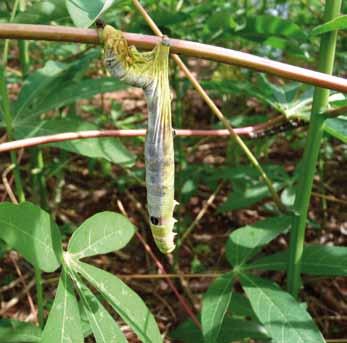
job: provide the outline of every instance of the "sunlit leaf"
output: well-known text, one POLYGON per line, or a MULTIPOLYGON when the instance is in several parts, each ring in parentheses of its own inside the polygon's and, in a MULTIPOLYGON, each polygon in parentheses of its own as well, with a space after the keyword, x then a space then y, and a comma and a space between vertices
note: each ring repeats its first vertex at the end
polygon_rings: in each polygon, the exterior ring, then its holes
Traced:
POLYGON ((85 221, 73 234, 69 242, 68 251, 73 254, 78 258, 82 258, 99 254, 105 254, 122 248, 127 244, 134 234, 135 228, 133 224, 125 217, 117 213, 109 212, 100 212, 85 221))
POLYGON ((134 331, 143 342, 148 343, 161 343, 163 341, 156 323, 153 316, 140 297, 124 283, 112 274, 90 265, 80 262, 75 262, 74 269, 77 271, 102 294, 107 301, 122 318, 134 331))
POLYGON ((278 217, 275 217, 256 222, 255 224, 244 226, 232 232, 229 237, 226 246, 226 255, 230 263, 234 266, 243 265, 261 249, 265 245, 282 233, 286 232, 290 227, 291 221, 291 217, 287 216, 282 216, 278 217))
POLYGON ((92 1, 88 0, 65 0, 67 8, 71 17, 73 21, 76 26, 86 28, 93 24, 97 18, 103 14, 116 0, 96 0, 92 1))
POLYGON ((275 342, 317 343, 324 343, 325 341, 323 337, 307 311, 288 293, 284 292, 278 285, 264 279, 254 276, 243 274, 240 277, 243 288, 251 303, 255 312, 269 334, 275 342))

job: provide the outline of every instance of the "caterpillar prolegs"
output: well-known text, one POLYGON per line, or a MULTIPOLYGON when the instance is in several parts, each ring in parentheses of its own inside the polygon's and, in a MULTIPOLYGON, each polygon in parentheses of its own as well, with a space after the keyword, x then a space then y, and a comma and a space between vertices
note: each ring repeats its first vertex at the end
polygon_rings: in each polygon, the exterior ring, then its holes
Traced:
POLYGON ((171 101, 168 74, 169 41, 165 37, 152 51, 140 53, 133 45, 129 47, 121 32, 106 24, 103 30, 103 38, 105 50, 105 63, 110 73, 124 81, 130 85, 143 88, 147 102, 148 110, 148 125, 145 147, 147 203, 150 220, 150 225, 154 240, 160 251, 166 255, 175 249, 173 228, 176 221, 173 217, 174 208, 177 203, 174 199, 174 159, 173 132, 171 120, 171 101))

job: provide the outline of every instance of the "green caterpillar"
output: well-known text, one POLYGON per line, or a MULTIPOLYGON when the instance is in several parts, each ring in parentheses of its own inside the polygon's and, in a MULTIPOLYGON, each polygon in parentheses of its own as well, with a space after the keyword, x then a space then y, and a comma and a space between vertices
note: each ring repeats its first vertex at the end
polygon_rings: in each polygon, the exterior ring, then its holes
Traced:
POLYGON ((171 119, 171 102, 168 72, 169 40, 165 38, 150 52, 139 53, 134 46, 129 47, 121 32, 106 24, 103 30, 103 38, 105 50, 105 63, 111 74, 119 78, 132 86, 141 87, 144 91, 147 102, 149 113, 145 149, 147 201, 151 230, 156 244, 162 253, 168 254, 175 249, 173 228, 176 221, 173 217, 174 208, 177 203, 174 199, 174 157, 173 134, 171 119))

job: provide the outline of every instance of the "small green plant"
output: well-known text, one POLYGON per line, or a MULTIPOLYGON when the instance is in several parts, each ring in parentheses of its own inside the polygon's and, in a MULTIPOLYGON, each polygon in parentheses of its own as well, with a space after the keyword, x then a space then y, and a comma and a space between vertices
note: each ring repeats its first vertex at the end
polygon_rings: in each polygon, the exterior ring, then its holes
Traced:
MULTIPOLYGON (((88 336, 92 332, 98 342, 128 342, 116 322, 103 305, 101 300, 88 288, 92 285, 101 295, 103 301, 109 304, 124 322, 128 324, 143 342, 162 342, 158 327, 152 315, 140 297, 117 277, 96 267, 81 261, 81 259, 118 250, 124 247, 130 240, 134 234, 136 229, 124 216, 111 212, 101 212, 86 220, 73 234, 69 242, 67 250, 63 251, 59 230, 47 212, 28 202, 19 205, 3 202, 0 206, 0 220, 2 227, 0 238, 5 241, 9 248, 16 250, 34 266, 47 273, 54 272, 61 266, 59 283, 53 305, 42 333, 40 342, 44 343, 57 342, 84 342, 84 336, 88 336), (81 312, 86 314, 89 325, 87 329, 83 328, 80 317, 81 312), (76 291, 79 296, 79 302, 76 297, 76 291)), ((19 329, 13 324, 13 338, 18 342, 36 342, 39 335, 39 330, 32 334, 32 339, 24 335, 27 329, 23 324, 19 324, 19 329)), ((3 331, 0 326, 0 338, 9 337, 11 330, 7 324, 3 331)))

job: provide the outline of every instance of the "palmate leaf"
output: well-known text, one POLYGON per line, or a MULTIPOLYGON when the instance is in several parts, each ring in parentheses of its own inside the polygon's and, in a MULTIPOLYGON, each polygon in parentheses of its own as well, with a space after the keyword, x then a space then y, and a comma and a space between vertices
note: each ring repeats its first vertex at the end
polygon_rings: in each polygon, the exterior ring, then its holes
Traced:
POLYGON ((86 28, 93 24, 95 20, 105 12, 116 0, 100 0, 96 1, 84 0, 65 0, 66 5, 70 15, 73 21, 76 26, 86 28))
POLYGON ((82 302, 95 338, 97 343, 107 343, 112 342, 123 343, 127 343, 126 339, 118 325, 94 294, 90 291, 88 287, 84 285, 82 281, 75 275, 74 279, 76 283, 82 302))
POLYGON ((232 273, 228 273, 221 276, 212 282, 207 291, 204 295, 203 300, 202 310, 201 317, 202 329, 204 337, 205 342, 212 343, 218 342, 220 332, 223 322, 225 316, 230 303, 232 294, 233 275, 232 273))
POLYGON ((80 316, 77 301, 74 294, 72 282, 65 271, 63 270, 61 274, 55 299, 42 335, 41 343, 83 343, 84 341, 81 326, 80 316))
MULTIPOLYGON (((48 145, 79 154, 91 158, 101 158, 117 164, 122 164, 130 166, 134 162, 135 156, 119 141, 121 140, 111 137, 106 137, 104 138, 96 138, 68 141, 57 143, 53 143, 48 145)), ((98 130, 99 128, 94 124, 84 121, 77 117, 72 118, 58 119, 52 119, 44 121, 23 123, 16 129, 15 133, 16 139, 24 138, 68 132, 75 132, 87 130, 98 130)))
POLYGON ((17 205, 6 202, 0 203, 0 226, 1 224, 0 236, 10 247, 16 250, 22 255, 31 263, 46 272, 53 272, 60 266, 61 241, 59 231, 56 225, 51 219, 50 215, 40 208, 28 202, 17 205))
POLYGON ((127 218, 119 214, 111 212, 101 212, 86 220, 73 234, 69 242, 68 248, 68 252, 72 254, 76 258, 80 259, 85 257, 108 253, 123 248, 129 241, 135 233, 135 227, 127 218))
POLYGON ((71 267, 80 274, 92 285, 100 292, 107 301, 122 318, 134 331, 143 342, 148 343, 160 343, 163 341, 156 323, 153 316, 140 297, 131 289, 114 275, 95 267, 82 262, 79 262, 72 260, 71 267))
POLYGON ((290 294, 281 290, 279 286, 267 280, 251 275, 241 274, 240 278, 242 286, 252 305, 255 312, 271 337, 275 342, 286 343, 296 342, 297 343, 324 343, 325 341, 309 314, 290 294))
POLYGON ((286 232, 290 227, 292 218, 288 216, 281 216, 266 219, 238 229, 232 232, 229 237, 226 246, 226 255, 228 260, 234 267, 239 266, 244 264, 260 250, 265 245, 282 233, 286 232))
MULTIPOLYGON (((311 275, 332 276, 347 276, 347 247, 330 246, 322 245, 306 245, 304 248, 301 266, 303 273, 311 275)), ((261 258, 246 266, 247 269, 272 270, 287 270, 289 250, 277 253, 272 255, 261 258)))

